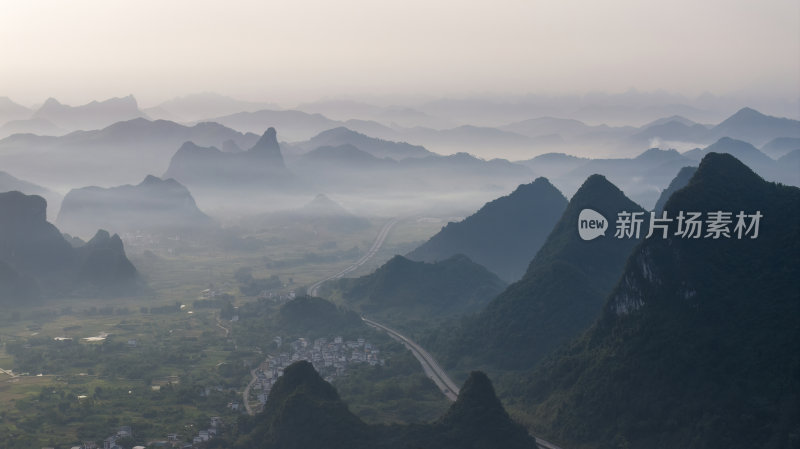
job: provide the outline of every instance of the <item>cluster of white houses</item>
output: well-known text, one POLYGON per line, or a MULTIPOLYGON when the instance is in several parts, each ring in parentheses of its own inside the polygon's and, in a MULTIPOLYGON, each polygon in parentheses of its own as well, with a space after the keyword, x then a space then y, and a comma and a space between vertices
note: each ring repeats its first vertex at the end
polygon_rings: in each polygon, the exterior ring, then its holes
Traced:
MULTIPOLYGON (((330 340, 325 338, 317 338, 311 345, 306 338, 300 338, 290 344, 291 351, 268 357, 255 371, 257 378, 251 391, 257 398, 262 407, 266 402, 272 387, 279 377, 283 375, 284 368, 297 361, 303 360, 311 362, 314 367, 326 381, 330 382, 337 377, 345 374, 349 364, 367 363, 371 365, 381 365, 385 362, 380 357, 380 351, 362 338, 345 342, 342 337, 336 337, 330 340)), ((275 342, 280 348, 283 343, 282 337, 276 337, 275 342)))

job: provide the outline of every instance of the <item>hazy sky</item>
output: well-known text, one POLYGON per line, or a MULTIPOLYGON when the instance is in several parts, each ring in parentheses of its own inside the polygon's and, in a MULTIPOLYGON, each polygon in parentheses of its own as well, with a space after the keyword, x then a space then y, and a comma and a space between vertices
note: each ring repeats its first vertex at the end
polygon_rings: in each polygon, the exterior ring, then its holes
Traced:
POLYGON ((285 104, 324 97, 390 95, 463 96, 488 93, 583 93, 588 91, 665 90, 693 96, 708 91, 719 94, 743 93, 800 96, 800 3, 796 0, 549 0, 502 0, 484 1, 388 0, 203 1, 195 0, 1 0, 0 13, 0 93, 28 106, 52 96, 70 104, 133 93, 145 107, 178 95, 206 91, 285 104))

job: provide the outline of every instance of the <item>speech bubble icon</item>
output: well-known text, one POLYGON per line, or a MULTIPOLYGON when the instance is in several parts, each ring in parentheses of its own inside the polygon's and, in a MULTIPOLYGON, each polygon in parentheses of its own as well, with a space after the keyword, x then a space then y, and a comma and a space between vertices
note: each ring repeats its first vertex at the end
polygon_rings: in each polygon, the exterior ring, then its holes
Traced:
POLYGON ((608 227, 608 220, 600 213, 591 209, 584 209, 579 213, 578 224, 578 228, 579 236, 584 240, 592 240, 600 236, 603 236, 608 227))

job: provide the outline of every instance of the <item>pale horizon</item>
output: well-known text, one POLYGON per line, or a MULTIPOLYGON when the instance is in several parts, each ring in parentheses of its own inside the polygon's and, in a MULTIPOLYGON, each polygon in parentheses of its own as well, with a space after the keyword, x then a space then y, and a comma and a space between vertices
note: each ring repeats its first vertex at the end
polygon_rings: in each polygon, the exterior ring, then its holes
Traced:
POLYGON ((133 94, 144 108, 181 96, 202 92, 213 92, 243 100, 271 102, 289 108, 320 99, 381 100, 386 103, 411 104, 425 99, 536 95, 581 95, 592 92, 663 91, 694 98, 706 92, 719 96, 797 101, 800 92, 800 3, 778 0, 758 2, 716 0, 699 3, 686 0, 658 4, 619 0, 600 3, 583 1, 549 3, 507 0, 500 2, 371 2, 360 0, 332 3, 315 0, 285 4, 266 4, 254 1, 222 2, 181 0, 168 2, 34 1, 6 0, 0 20, 0 50, 4 61, 0 76, 0 94, 29 107, 52 97, 71 105, 133 94))

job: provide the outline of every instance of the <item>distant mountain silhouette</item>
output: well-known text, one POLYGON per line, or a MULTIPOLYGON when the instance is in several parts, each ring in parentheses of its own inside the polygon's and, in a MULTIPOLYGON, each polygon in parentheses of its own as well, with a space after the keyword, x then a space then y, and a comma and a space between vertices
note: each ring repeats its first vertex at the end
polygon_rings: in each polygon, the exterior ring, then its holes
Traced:
POLYGON ((563 136, 573 136, 590 132, 594 127, 588 125, 578 120, 550 117, 541 117, 513 123, 502 127, 503 130, 532 137, 537 137, 545 135, 557 134, 563 136))
POLYGON ((563 195, 544 178, 537 178, 534 182, 520 186, 512 193, 488 203, 477 212, 458 223, 450 223, 428 241, 408 254, 409 259, 432 262, 444 260, 456 254, 464 254, 477 263, 486 267, 506 281, 515 281, 523 275, 530 261, 539 249, 566 207, 567 202, 563 195))
POLYGON ((589 327, 601 309, 605 298, 619 278, 627 258, 638 241, 634 238, 614 238, 616 216, 620 212, 644 212, 642 208, 631 201, 615 186, 600 175, 591 175, 570 201, 568 206, 540 249, 531 262, 525 275, 492 300, 479 314, 463 322, 456 329, 439 333, 430 343, 446 364, 455 366, 466 357, 478 366, 485 365, 503 369, 529 369, 545 356, 589 327), (598 212, 609 221, 606 235, 586 242, 578 236, 578 218, 581 211, 588 208, 598 212))
POLYGON ((757 172, 766 171, 773 169, 775 165, 773 159, 763 153, 750 143, 727 137, 723 137, 713 144, 703 149, 704 155, 713 152, 730 154, 737 158, 757 172))
MULTIPOLYGON (((723 153, 727 153, 732 155, 743 162, 761 176, 768 180, 794 185, 800 185, 800 176, 797 165, 793 165, 790 163, 781 163, 771 158, 749 143, 731 138, 723 137, 713 144, 705 148, 692 150, 683 154, 685 157, 697 160, 712 152, 723 153)), ((785 159, 784 162, 788 162, 791 159, 785 159)))
POLYGON ((523 135, 494 128, 469 125, 464 125, 443 130, 418 127, 404 130, 402 134, 404 139, 411 142, 416 142, 428 148, 432 148, 439 153, 448 153, 454 151, 474 151, 478 149, 490 147, 504 148, 508 147, 521 148, 531 143, 531 138, 523 135))
POLYGON ((671 182, 667 188, 663 190, 653 210, 658 213, 662 212, 665 204, 674 192, 686 186, 691 178, 693 176, 697 169, 696 167, 687 166, 682 168, 671 182))
POLYGON ((44 136, 60 136, 68 133, 68 130, 58 126, 49 120, 42 118, 31 118, 33 119, 14 120, 8 121, 0 126, 0 139, 15 134, 34 134, 44 136))
POLYGON ((435 155, 420 157, 409 157, 398 161, 390 158, 379 158, 351 144, 336 146, 323 146, 290 160, 290 168, 302 179, 304 184, 317 190, 333 193, 396 192, 420 194, 430 194, 434 192, 452 192, 453 185, 469 180, 469 188, 480 190, 489 187, 493 189, 530 178, 531 172, 524 166, 499 159, 485 160, 463 153, 446 156, 435 155))
MULTIPOLYGON (((616 146, 637 129, 629 126, 588 125, 578 120, 550 117, 539 117, 509 124, 498 128, 504 131, 508 131, 527 136, 531 139, 530 144, 533 148, 551 152, 569 148, 573 150, 577 148, 595 151, 599 147, 606 148, 616 142, 616 146)), ((540 172, 549 176, 555 176, 547 172, 540 172)))
MULTIPOLYGON (((106 231, 98 231, 94 238, 85 245, 75 248, 65 239, 56 227, 46 221, 46 201, 38 196, 28 196, 16 191, 0 193, 0 263, 4 264, 1 277, 11 292, 31 291, 35 289, 45 296, 55 297, 73 294, 88 295, 102 294, 107 295, 132 294, 140 290, 142 286, 136 270, 126 257, 118 235, 110 236, 106 231)), ((17 303, 26 296, 14 297, 12 292, 10 297, 4 293, 3 301, 17 303)))
POLYGON ((309 114, 304 112, 292 110, 283 110, 263 109, 252 112, 241 112, 212 118, 208 120, 245 132, 259 132, 268 126, 281 130, 281 134, 287 141, 300 141, 309 139, 323 131, 342 126, 342 122, 332 120, 320 114, 309 114))
POLYGON ((667 141, 700 142, 704 142, 708 140, 709 130, 706 126, 689 121, 681 117, 677 117, 664 121, 657 121, 657 123, 644 127, 644 129, 634 134, 631 138, 634 142, 648 143, 654 140, 667 141))
POLYGON ((380 106, 356 101, 335 99, 317 101, 300 105, 296 109, 310 113, 319 113, 336 120, 344 120, 357 122, 386 123, 396 124, 403 127, 428 126, 435 128, 445 128, 454 126, 453 122, 442 118, 433 116, 412 108, 403 106, 380 106))
POLYGON ((348 449, 372 448, 393 449, 409 448, 430 449, 482 449, 492 447, 512 449, 533 449, 537 447, 533 438, 529 436, 523 427, 513 422, 498 400, 486 375, 479 372, 472 373, 464 385, 458 399, 443 417, 431 424, 400 425, 388 426, 367 425, 348 410, 333 387, 322 379, 309 362, 301 361, 288 366, 272 388, 263 412, 256 416, 250 432, 240 437, 234 448, 269 449, 305 449, 309 448, 348 449))
POLYGON ((588 158, 578 157, 562 153, 546 153, 527 160, 517 162, 523 164, 531 168, 534 172, 545 176, 549 179, 556 179, 587 163, 590 159, 588 158))
POLYGON ((7 97, 0 97, 0 125, 6 122, 14 120, 20 120, 29 118, 32 112, 29 108, 16 103, 7 97))
POLYGON ((656 148, 651 148, 633 158, 606 159, 602 158, 592 159, 559 177, 554 179, 554 183, 565 190, 567 194, 572 193, 568 186, 577 186, 591 174, 601 174, 605 176, 622 190, 633 200, 648 207, 656 202, 661 190, 666 187, 674 175, 682 167, 693 164, 692 160, 674 150, 663 150, 656 148))
POLYGON ((479 311, 507 285, 491 272, 462 255, 453 256, 435 263, 415 262, 398 255, 394 257, 372 273, 358 278, 348 278, 331 281, 323 285, 320 293, 378 320, 384 321, 401 328, 407 325, 415 327, 417 323, 434 324, 445 319, 479 311))
POLYGON ((352 214, 339 204, 332 200, 327 196, 323 194, 318 194, 315 198, 300 209, 300 213, 312 216, 332 217, 339 216, 347 216, 352 214))
POLYGON ((379 158, 391 158, 397 160, 413 157, 418 157, 433 156, 435 154, 418 145, 413 145, 403 142, 395 142, 374 138, 349 129, 344 127, 338 127, 323 132, 304 142, 297 143, 296 145, 309 151, 321 147, 335 147, 348 144, 379 158))
POLYGON ((16 175, 35 182, 51 185, 81 186, 90 185, 111 186, 123 183, 137 183, 156 167, 166 167, 176 148, 188 140, 200 145, 221 146, 226 140, 231 140, 241 147, 251 148, 260 136, 249 134, 243 134, 215 123, 202 123, 191 127, 164 120, 152 121, 139 118, 118 123, 99 130, 74 132, 60 137, 47 137, 31 135, 16 135, 0 140, 0 163, 16 175))
MULTIPOLYGON (((253 146, 246 151, 234 153, 226 153, 214 147, 201 147, 191 142, 184 143, 173 156, 164 177, 173 178, 185 185, 198 197, 228 197, 232 202, 243 193, 257 193, 264 194, 270 191, 291 191, 297 187, 295 176, 286 168, 274 128, 269 128, 253 146)), ((239 198, 244 201, 252 201, 246 198, 239 198)))
POLYGON ((674 115, 667 117, 663 117, 652 121, 640 127, 641 130, 651 129, 655 127, 660 126, 671 123, 678 123, 688 127, 692 127, 693 125, 698 124, 696 122, 680 115, 674 115))
POLYGON ((785 155, 794 150, 800 149, 800 137, 779 137, 768 142, 763 146, 761 147, 761 151, 773 158, 777 159, 785 155))
POLYGON ((145 110, 148 116, 157 119, 177 120, 183 122, 192 122, 242 112, 251 112, 276 107, 270 103, 245 101, 210 92, 203 92, 174 98, 160 104, 156 107, 145 110))
MULTIPOLYGON (((317 194, 315 197, 300 207, 289 209, 281 209, 268 212, 260 212, 247 216, 239 223, 249 229, 259 229, 281 227, 290 227, 296 230, 303 228, 305 232, 311 233, 316 237, 337 235, 358 232, 367 229, 371 226, 370 220, 353 213, 335 201, 325 194, 317 194)), ((298 194, 295 198, 303 198, 306 194, 298 194)))
POLYGON ((343 144, 335 146, 321 146, 301 156, 295 164, 308 169, 321 169, 327 166, 332 169, 339 168, 343 169, 355 167, 359 169, 372 168, 390 168, 396 166, 392 161, 385 158, 380 158, 351 144, 343 144), (318 167, 310 167, 308 166, 319 165, 318 167))
POLYGON ((98 187, 87 187, 70 191, 65 198, 58 216, 57 222, 61 229, 72 234, 85 235, 98 227, 120 233, 137 231, 166 232, 206 228, 212 225, 210 218, 198 209, 190 192, 182 185, 173 179, 163 180, 149 175, 138 185, 126 185, 106 189, 98 187))
POLYGON ((800 138, 800 121, 765 115, 751 108, 744 108, 710 130, 710 139, 715 140, 727 137, 748 142, 756 146, 761 146, 776 138, 785 137, 800 138))
POLYGON ((797 321, 800 316, 797 285, 800 278, 800 189, 766 182, 730 154, 708 153, 687 186, 673 194, 664 207, 673 218, 681 211, 762 213, 758 237, 710 239, 685 239, 672 235, 643 241, 628 259, 622 278, 609 296, 597 323, 585 334, 545 362, 516 389, 510 400, 525 407, 537 432, 568 447, 599 447, 768 448, 792 447, 797 438, 800 415, 800 389, 797 321))
POLYGON ((123 98, 112 98, 101 102, 95 101, 79 106, 71 106, 65 105, 52 98, 48 98, 45 102, 33 115, 32 119, 44 119, 67 131, 82 130, 92 130, 104 128, 114 123, 144 117, 143 113, 139 110, 137 102, 133 96, 128 96, 123 98))

